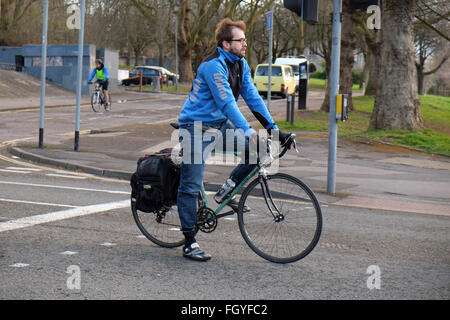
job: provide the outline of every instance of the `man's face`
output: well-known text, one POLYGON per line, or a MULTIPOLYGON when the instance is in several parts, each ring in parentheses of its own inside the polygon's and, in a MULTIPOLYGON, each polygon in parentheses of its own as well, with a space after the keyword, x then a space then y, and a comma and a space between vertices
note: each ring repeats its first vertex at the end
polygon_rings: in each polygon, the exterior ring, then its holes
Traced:
POLYGON ((99 69, 101 68, 101 64, 97 62, 96 64, 96 68, 99 69))
MULTIPOLYGON (((247 44, 246 42, 242 43, 239 41, 226 41, 223 46, 224 50, 234 54, 235 55, 241 58, 245 57, 246 53, 247 44)), ((239 40, 246 39, 244 33, 241 29, 237 28, 233 28, 232 31, 232 40, 239 40)))

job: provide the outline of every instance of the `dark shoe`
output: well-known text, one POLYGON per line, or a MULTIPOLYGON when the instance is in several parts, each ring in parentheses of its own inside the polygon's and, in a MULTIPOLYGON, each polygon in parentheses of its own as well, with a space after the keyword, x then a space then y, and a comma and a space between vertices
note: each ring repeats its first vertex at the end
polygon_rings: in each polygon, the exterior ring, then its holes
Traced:
MULTIPOLYGON (((239 202, 239 200, 238 202, 234 196, 227 204, 227 206, 231 207, 236 213, 238 212, 239 202)), ((244 205, 243 210, 243 212, 249 212, 250 210, 250 208, 248 206, 244 205)))
POLYGON ((199 245, 195 242, 196 243, 192 243, 189 247, 183 247, 183 256, 190 259, 198 261, 206 261, 211 259, 211 256, 200 249, 199 245))

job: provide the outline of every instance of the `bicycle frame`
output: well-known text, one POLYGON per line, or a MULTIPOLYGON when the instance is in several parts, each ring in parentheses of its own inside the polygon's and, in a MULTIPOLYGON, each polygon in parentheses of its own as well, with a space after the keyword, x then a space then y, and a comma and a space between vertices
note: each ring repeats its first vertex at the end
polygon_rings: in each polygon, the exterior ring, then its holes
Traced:
MULTIPOLYGON (((258 161, 258 163, 255 167, 232 192, 219 206, 214 212, 218 218, 229 215, 234 214, 233 211, 219 215, 222 210, 227 204, 244 186, 256 173, 261 171, 261 169, 265 171, 265 167, 269 164, 266 162, 268 158, 270 163, 274 159, 271 154, 271 146, 269 141, 268 146, 268 154, 271 156, 266 158, 262 162, 258 161)), ((279 219, 281 215, 278 209, 273 200, 266 182, 262 186, 264 197, 267 205, 270 211, 274 217, 274 219, 279 219), (269 204, 268 200, 269 200, 276 212, 274 212, 269 204)), ((202 200, 207 208, 209 208, 208 203, 206 192, 202 182, 201 191, 202 200)), ((298 152, 295 142, 294 138, 294 149, 298 152)), ((238 153, 232 152, 233 154, 238 155, 238 153)), ((262 176, 266 175, 263 171, 262 176)), ((284 155, 286 149, 282 154, 284 155)), ((295 134, 293 137, 295 138, 295 134)))

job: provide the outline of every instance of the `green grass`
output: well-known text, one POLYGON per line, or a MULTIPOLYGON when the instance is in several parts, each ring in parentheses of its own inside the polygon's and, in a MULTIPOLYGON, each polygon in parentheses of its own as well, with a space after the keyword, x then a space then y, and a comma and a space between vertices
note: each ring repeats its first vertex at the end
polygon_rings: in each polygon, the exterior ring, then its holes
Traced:
POLYGON ((124 70, 130 70, 134 68, 134 66, 120 65, 119 64, 119 69, 124 70))
MULTIPOLYGON (((420 97, 421 103, 421 114, 424 121, 424 129, 415 131, 399 130, 368 130, 374 103, 374 96, 365 96, 353 97, 354 109, 349 116, 349 120, 343 123, 339 121, 338 128, 339 137, 359 136, 368 138, 383 142, 389 142, 397 145, 411 147, 431 152, 450 155, 450 97, 428 95, 420 97)), ((293 127, 285 121, 279 122, 281 130, 328 131, 329 113, 318 111, 307 111, 300 114, 301 119, 295 121, 293 127)))
MULTIPOLYGON (((326 81, 327 80, 315 78, 309 78, 308 83, 308 89, 319 90, 323 90, 325 89, 326 81)), ((358 91, 358 92, 362 91, 357 84, 354 84, 352 87, 352 91, 358 91)))

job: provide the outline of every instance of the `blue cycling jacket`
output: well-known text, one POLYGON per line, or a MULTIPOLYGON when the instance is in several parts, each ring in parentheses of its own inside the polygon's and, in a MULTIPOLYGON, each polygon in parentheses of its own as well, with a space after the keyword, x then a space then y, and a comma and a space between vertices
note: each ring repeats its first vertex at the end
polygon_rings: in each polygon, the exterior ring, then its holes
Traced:
POLYGON ((250 126, 238 107, 237 102, 239 94, 243 97, 250 109, 261 124, 267 129, 278 129, 257 90, 253 83, 251 76, 250 68, 246 60, 224 50, 218 46, 216 51, 200 64, 191 92, 182 109, 178 120, 181 125, 186 124, 192 124, 196 121, 202 121, 204 125, 216 126, 228 120, 232 122, 236 128, 242 129, 248 136, 255 132, 250 126), (231 77, 230 71, 235 67, 244 69, 235 77, 231 77), (238 92, 232 92, 239 86, 238 92), (233 87, 229 84, 232 83, 233 87))
POLYGON ((109 76, 108 70, 104 65, 102 69, 100 69, 94 68, 91 72, 88 81, 91 81, 97 74, 97 79, 103 81, 104 81, 108 80, 109 76))

